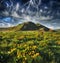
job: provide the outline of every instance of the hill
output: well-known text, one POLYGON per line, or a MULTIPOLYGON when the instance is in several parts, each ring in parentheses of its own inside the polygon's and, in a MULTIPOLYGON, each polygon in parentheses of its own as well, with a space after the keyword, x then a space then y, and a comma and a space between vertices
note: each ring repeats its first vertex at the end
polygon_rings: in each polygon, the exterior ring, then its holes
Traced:
POLYGON ((22 30, 24 31, 29 30, 38 30, 39 28, 35 23, 29 22, 25 22, 27 23, 24 23, 21 29, 22 30))
MULTIPOLYGON (((10 27, 10 28, 0 28, 0 31, 32 31, 32 30, 44 30, 44 31, 48 31, 51 30, 51 29, 48 28, 40 24, 36 24, 32 22, 25 22, 25 23, 20 24, 14 27, 10 27)), ((52 30, 53 31, 53 30, 52 30)))
POLYGON ((11 28, 9 28, 9 30, 22 31, 30 31, 35 30, 39 30, 43 29, 45 31, 49 31, 50 29, 42 25, 37 23, 38 24, 36 24, 32 22, 25 22, 23 23, 11 28))

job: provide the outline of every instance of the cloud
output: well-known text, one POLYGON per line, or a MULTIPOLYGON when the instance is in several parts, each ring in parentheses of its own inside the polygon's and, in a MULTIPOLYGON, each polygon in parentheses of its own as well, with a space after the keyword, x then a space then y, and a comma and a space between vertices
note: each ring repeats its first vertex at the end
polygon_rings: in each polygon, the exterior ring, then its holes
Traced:
POLYGON ((7 4, 7 9, 6 10, 2 12, 2 16, 5 16, 3 17, 4 18, 4 20, 3 19, 1 19, 2 20, 2 22, 0 21, 0 27, 11 27, 11 26, 14 26, 18 24, 19 24, 24 22, 30 21, 35 23, 39 23, 49 28, 56 29, 60 28, 60 19, 59 20, 57 19, 57 15, 59 15, 60 12, 59 13, 57 12, 57 14, 55 13, 56 10, 53 11, 52 9, 48 6, 47 5, 44 6, 44 5, 42 7, 41 6, 39 7, 39 5, 41 5, 41 0, 31 0, 28 2, 27 3, 23 4, 23 6, 22 6, 18 3, 16 5, 13 5, 14 3, 12 2, 12 0, 10 0, 11 1, 11 6, 8 5, 8 3, 6 3, 7 4), (33 11, 35 9, 36 11, 33 11), (52 12, 52 15, 51 15, 51 12, 52 12), (53 12, 54 12, 54 15, 53 15, 53 12), (36 1, 38 2, 36 3, 36 1), (10 20, 10 18, 12 19, 10 20), (54 17, 54 20, 53 20, 54 17), (38 5, 37 4, 38 3, 38 5), (8 18, 8 17, 10 17, 8 18), (12 17, 12 18, 11 17, 12 17))

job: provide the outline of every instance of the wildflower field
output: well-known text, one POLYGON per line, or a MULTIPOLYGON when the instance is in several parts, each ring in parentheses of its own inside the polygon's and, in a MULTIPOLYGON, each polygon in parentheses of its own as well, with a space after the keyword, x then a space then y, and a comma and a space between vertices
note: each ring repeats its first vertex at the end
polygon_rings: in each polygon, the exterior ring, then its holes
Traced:
POLYGON ((15 31, 7 32, 0 32, 0 63, 60 63, 60 32, 55 32, 47 31, 49 32, 40 31, 36 30, 38 31, 21 31, 13 32, 15 31))

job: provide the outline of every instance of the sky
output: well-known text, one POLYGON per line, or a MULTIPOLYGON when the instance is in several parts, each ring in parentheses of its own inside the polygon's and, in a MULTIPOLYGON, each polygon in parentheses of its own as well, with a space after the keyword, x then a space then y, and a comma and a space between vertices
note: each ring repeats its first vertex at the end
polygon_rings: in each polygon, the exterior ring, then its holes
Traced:
POLYGON ((20 22, 23 22, 27 20, 28 22, 28 20, 37 23, 35 22, 39 22, 45 26, 49 27, 50 28, 54 28, 55 25, 57 27, 55 28, 60 28, 59 23, 60 25, 60 0, 0 0, 0 27, 6 27, 13 26, 19 23, 20 25, 20 22), (32 18, 33 15, 34 18, 32 18), (38 15, 37 13, 38 11, 38 15), (28 2, 30 3, 27 3, 28 2), (46 24, 47 23, 49 24, 46 24))
MULTIPOLYGON (((7 5, 8 2, 8 5, 11 5, 11 1, 15 4, 18 2, 22 5, 29 1, 30 0, 0 0, 0 11, 6 9, 7 5)), ((44 4, 48 5, 50 1, 53 5, 52 7, 54 8, 55 7, 59 7, 60 5, 60 0, 41 0, 42 3, 40 4, 44 5, 44 4)), ((39 0, 35 0, 37 1, 39 0)))

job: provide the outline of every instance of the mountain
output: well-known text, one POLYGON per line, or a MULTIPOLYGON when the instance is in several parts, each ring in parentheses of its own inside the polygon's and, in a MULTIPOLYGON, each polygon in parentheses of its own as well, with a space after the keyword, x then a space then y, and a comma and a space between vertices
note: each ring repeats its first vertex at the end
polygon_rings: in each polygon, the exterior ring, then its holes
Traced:
MULTIPOLYGON (((0 28, 0 31, 33 31, 33 30, 44 30, 44 31, 48 31, 52 29, 50 29, 38 23, 36 24, 32 22, 26 22, 13 27, 9 27, 9 28, 0 28)), ((52 31, 53 31, 53 30, 52 31)))
POLYGON ((49 31, 50 29, 38 23, 36 24, 32 22, 25 22, 23 23, 18 25, 14 27, 10 28, 10 30, 21 31, 28 31, 39 30, 43 29, 45 31, 49 31))
POLYGON ((23 31, 28 30, 38 30, 39 28, 37 25, 32 22, 25 22, 22 27, 21 30, 25 30, 23 31))

